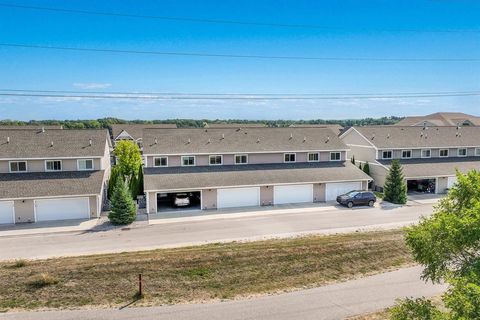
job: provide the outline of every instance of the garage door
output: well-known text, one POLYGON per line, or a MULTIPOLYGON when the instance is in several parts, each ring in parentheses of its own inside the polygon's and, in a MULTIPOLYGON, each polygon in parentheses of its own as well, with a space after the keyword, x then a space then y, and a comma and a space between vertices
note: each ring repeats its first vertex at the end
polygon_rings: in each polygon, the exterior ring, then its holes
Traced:
POLYGON ((61 199, 49 199, 35 200, 35 207, 36 221, 66 220, 69 219, 86 219, 90 217, 89 210, 89 198, 63 198, 61 199))
POLYGON ((260 187, 253 187, 251 188, 240 188, 218 189, 217 192, 217 207, 220 208, 243 207, 250 206, 258 206, 260 203, 260 187))
POLYGON ((447 183, 447 187, 448 189, 452 188, 457 181, 457 177, 456 176, 454 177, 448 177, 447 183))
POLYGON ((294 185, 278 186, 274 186, 274 204, 302 203, 313 202, 313 184, 306 184, 304 185, 294 185))
POLYGON ((10 224, 14 223, 14 205, 13 201, 0 201, 0 224, 10 224))
POLYGON ((362 188, 362 183, 360 182, 345 182, 343 183, 327 183, 326 186, 326 201, 332 201, 336 200, 337 196, 348 192, 354 190, 361 190, 362 188))

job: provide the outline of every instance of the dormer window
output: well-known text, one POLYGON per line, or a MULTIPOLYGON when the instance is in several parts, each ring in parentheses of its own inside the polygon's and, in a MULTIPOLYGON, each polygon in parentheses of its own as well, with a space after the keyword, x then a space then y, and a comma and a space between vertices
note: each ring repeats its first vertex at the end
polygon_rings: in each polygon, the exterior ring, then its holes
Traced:
POLYGON ((221 155, 210 155, 209 158, 209 165, 222 165, 223 163, 223 156, 221 155))
POLYGON ((457 151, 457 156, 460 157, 466 157, 467 155, 467 149, 465 148, 459 148, 457 151))
POLYGON ((394 153, 390 150, 386 150, 388 151, 383 151, 382 154, 382 159, 392 159, 392 154, 394 153))
POLYGON ((62 171, 62 161, 60 160, 48 160, 46 161, 45 162, 45 170, 48 171, 62 171))
POLYGON ((285 153, 284 156, 284 161, 285 163, 296 162, 296 154, 294 153, 285 153))
POLYGON ((94 170, 94 164, 93 159, 79 159, 77 162, 77 167, 79 171, 85 171, 94 170))
POLYGON ((402 159, 407 159, 412 158, 412 151, 410 150, 402 150, 402 159))
POLYGON ((9 168, 11 173, 27 172, 27 162, 25 161, 12 161, 10 162, 9 163, 9 168))
POLYGON ((340 161, 341 159, 341 153, 339 152, 330 152, 330 161, 340 161))

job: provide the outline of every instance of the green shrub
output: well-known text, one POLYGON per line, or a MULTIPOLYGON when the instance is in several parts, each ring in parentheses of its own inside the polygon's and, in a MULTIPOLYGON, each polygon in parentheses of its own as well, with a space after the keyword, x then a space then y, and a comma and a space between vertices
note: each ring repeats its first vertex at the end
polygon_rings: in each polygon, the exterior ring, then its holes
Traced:
POLYGON ((47 273, 42 273, 32 278, 28 281, 28 285, 33 288, 38 289, 48 286, 57 284, 59 282, 56 278, 52 276, 47 273))
POLYGON ((136 218, 136 206, 131 196, 130 190, 128 188, 126 184, 122 179, 118 179, 116 184, 114 188, 111 200, 111 210, 108 217, 113 224, 118 225, 126 225, 132 223, 136 218))

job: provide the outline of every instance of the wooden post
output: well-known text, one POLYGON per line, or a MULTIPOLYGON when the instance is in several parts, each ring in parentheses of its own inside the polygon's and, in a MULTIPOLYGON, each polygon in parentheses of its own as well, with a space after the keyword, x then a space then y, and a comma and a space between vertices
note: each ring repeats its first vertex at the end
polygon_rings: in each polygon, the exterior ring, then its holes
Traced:
POLYGON ((139 274, 138 277, 139 284, 139 288, 138 293, 140 298, 143 294, 142 285, 142 274, 139 274))

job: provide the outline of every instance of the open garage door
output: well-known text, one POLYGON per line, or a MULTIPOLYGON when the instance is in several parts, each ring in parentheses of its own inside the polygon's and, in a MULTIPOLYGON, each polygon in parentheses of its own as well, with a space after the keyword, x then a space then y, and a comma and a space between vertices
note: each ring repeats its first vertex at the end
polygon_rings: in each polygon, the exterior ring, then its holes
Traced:
POLYGON ((80 198, 68 198, 35 200, 35 207, 36 221, 68 220, 69 219, 88 219, 90 216, 89 199, 85 196, 80 198))
POLYGON ((337 196, 341 195, 354 190, 362 190, 362 182, 343 182, 341 183, 327 183, 326 186, 326 201, 332 201, 336 200, 337 196))
POLYGON ((240 188, 218 189, 217 192, 217 208, 221 209, 222 208, 240 207, 253 206, 260 206, 260 187, 252 187, 250 188, 240 188))
POLYGON ((0 201, 0 224, 12 224, 15 222, 14 213, 14 202, 12 201, 0 201))
POLYGON ((313 184, 305 184, 303 185, 288 185, 274 186, 274 204, 304 203, 313 202, 313 184))

